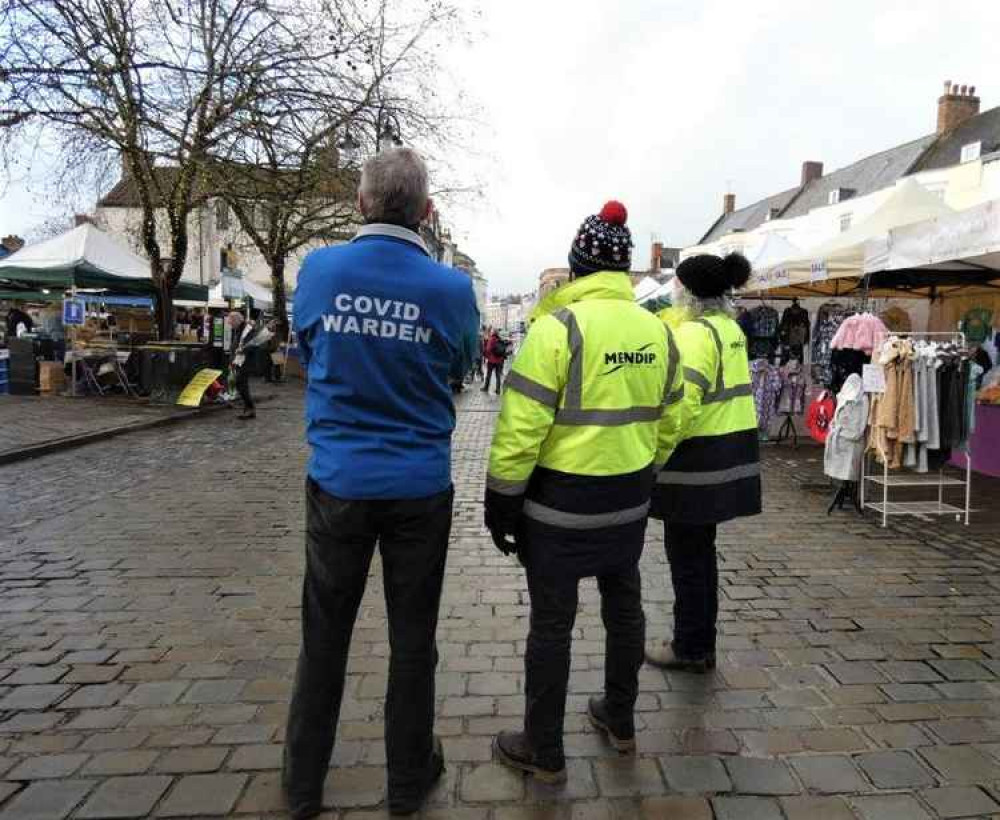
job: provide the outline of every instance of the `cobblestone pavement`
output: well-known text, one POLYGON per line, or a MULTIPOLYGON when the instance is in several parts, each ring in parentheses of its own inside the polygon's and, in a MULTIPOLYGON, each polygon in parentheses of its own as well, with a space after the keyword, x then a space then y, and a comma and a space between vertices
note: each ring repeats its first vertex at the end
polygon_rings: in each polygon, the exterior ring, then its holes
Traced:
POLYGON ((122 398, 94 398, 33 397, 0 395, 0 456, 55 440, 98 433, 114 428, 153 421, 174 415, 185 409, 170 406, 152 405, 122 398))
MULTIPOLYGON (((722 528, 722 647, 719 671, 701 679, 643 670, 638 758, 618 758, 589 727, 584 715, 586 697, 602 688, 603 636, 595 583, 584 582, 575 633, 571 693, 566 724, 570 782, 561 790, 540 786, 491 763, 491 738, 498 729, 518 727, 523 706, 522 661, 528 611, 524 575, 516 563, 499 555, 482 529, 479 501, 497 399, 476 392, 462 397, 455 451, 457 510, 440 626, 439 731, 443 736, 449 768, 424 817, 463 820, 666 818, 673 820, 869 820, 1000 816, 1000 545, 996 528, 919 523, 882 530, 849 514, 825 517, 826 497, 801 490, 790 455, 768 452, 766 515, 722 528)), ((159 817, 281 817, 276 771, 297 636, 302 546, 303 447, 300 392, 290 385, 245 429, 230 414, 124 437, 0 469, 0 820, 159 817)), ((348 691, 329 789, 337 820, 383 818, 384 778, 381 716, 388 650, 380 584, 372 582, 355 633, 348 691)), ((652 635, 666 634, 671 599, 659 525, 654 525, 643 561, 645 600, 652 635)))

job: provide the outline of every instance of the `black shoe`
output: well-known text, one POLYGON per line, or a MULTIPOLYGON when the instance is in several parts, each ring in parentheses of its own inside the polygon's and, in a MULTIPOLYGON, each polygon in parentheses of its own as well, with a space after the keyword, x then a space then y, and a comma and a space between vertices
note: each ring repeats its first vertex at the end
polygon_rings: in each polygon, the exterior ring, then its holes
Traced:
POLYGON ((308 796, 307 791, 296 791, 291 788, 288 776, 289 769, 287 759, 287 750, 283 750, 282 761, 281 788, 291 820, 310 820, 320 815, 323 811, 322 800, 322 780, 320 783, 319 792, 308 796))
POLYGON ((256 418, 256 414, 254 410, 244 410, 237 418, 240 420, 250 420, 256 418))
POLYGON ((291 820, 309 820, 318 816, 323 812, 322 799, 322 792, 311 796, 294 792, 290 789, 283 771, 282 778, 282 789, 291 820))
POLYGON ((484 387, 480 389, 480 392, 487 393, 488 393, 488 388, 486 387, 484 387))
POLYGON ((560 784, 565 782, 567 778, 564 758, 549 761, 541 759, 531 750, 525 734, 521 732, 503 731, 498 734, 494 742, 495 753, 499 762, 513 769, 532 774, 540 782, 551 784, 560 784))
POLYGON ((588 708, 588 716, 592 725, 599 730, 604 732, 611 746, 622 754, 634 754, 636 750, 634 719, 620 720, 613 719, 608 711, 605 698, 593 696, 589 699, 588 708))
POLYGON ((692 657, 680 656, 675 653, 671 642, 663 641, 656 645, 647 648, 645 652, 646 662, 657 667, 672 671, 684 671, 702 674, 717 667, 714 653, 701 657, 692 657))
POLYGON ((390 814, 396 816, 410 815, 420 810, 425 800, 445 770, 442 742, 436 735, 433 740, 433 747, 427 775, 423 783, 410 795, 400 796, 389 793, 388 806, 390 814))

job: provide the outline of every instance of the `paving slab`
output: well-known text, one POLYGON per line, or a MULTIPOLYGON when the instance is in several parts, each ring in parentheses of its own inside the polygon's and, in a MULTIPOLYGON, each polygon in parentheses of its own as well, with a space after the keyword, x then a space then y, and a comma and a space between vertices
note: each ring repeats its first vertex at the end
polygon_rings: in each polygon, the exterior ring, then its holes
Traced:
MULTIPOLYGON (((497 730, 520 727, 524 705, 523 653, 529 610, 523 567, 497 552, 482 524, 482 488, 498 402, 475 391, 459 396, 454 449, 455 513, 440 615, 437 732, 444 737, 448 769, 424 817, 444 820, 621 820, 629 818, 831 820, 962 816, 956 812, 996 813, 1000 744, 1000 512, 991 520, 1000 482, 975 482, 977 515, 968 529, 946 521, 896 521, 886 530, 853 514, 826 516, 827 493, 811 490, 821 472, 821 449, 764 448, 765 508, 762 516, 720 527, 719 669, 702 677, 643 668, 637 715, 639 753, 620 758, 586 720, 586 699, 603 688, 604 633, 595 581, 581 582, 565 728, 569 781, 560 789, 542 786, 492 762, 491 741, 497 730)), ((278 773, 290 682, 299 647, 304 465, 301 386, 285 385, 249 429, 223 413, 188 424, 141 432, 36 459, 28 471, 0 465, 0 770, 11 786, 0 786, 0 820, 22 816, 40 798, 45 820, 86 820, 111 814, 275 819, 282 811, 278 773), (210 521, 212 537, 198 535, 210 521)), ((384 701, 389 649, 380 560, 376 555, 355 628, 338 740, 326 792, 336 820, 385 818, 384 701)), ((673 598, 660 523, 650 523, 641 566, 649 640, 670 637, 673 598)))

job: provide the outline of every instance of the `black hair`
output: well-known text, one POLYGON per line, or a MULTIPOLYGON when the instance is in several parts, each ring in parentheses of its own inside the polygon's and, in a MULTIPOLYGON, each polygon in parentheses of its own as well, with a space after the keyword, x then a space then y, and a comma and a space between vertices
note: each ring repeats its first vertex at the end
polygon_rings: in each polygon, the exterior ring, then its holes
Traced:
POLYGON ((735 290, 743 287, 749 280, 752 273, 752 267, 750 263, 744 255, 740 253, 735 252, 727 255, 722 261, 723 268, 725 277, 729 284, 730 288, 735 290))

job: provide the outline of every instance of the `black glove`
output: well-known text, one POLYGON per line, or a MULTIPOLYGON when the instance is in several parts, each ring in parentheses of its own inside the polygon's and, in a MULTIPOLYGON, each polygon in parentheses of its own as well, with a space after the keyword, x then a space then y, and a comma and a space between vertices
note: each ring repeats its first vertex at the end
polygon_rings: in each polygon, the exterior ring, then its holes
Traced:
POLYGON ((484 522, 492 537, 495 545, 505 556, 517 552, 516 535, 524 499, 523 495, 508 496, 487 488, 484 500, 484 522))

